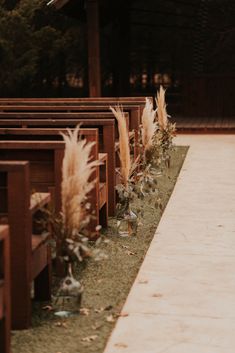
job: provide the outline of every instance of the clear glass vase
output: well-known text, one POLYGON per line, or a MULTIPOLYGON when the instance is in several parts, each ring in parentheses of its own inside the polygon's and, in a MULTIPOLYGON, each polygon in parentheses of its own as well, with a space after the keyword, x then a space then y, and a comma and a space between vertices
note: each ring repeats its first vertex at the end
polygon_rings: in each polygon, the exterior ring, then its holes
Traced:
POLYGON ((129 210, 125 212, 122 218, 117 219, 117 231, 119 236, 125 237, 135 235, 137 231, 137 216, 133 211, 129 209, 129 210))
POLYGON ((83 287, 80 282, 75 279, 72 273, 72 266, 70 263, 68 266, 68 272, 67 276, 62 279, 59 286, 58 290, 54 298, 53 306, 55 310, 55 315, 59 317, 68 317, 75 314, 78 314, 80 309, 83 290, 83 287))

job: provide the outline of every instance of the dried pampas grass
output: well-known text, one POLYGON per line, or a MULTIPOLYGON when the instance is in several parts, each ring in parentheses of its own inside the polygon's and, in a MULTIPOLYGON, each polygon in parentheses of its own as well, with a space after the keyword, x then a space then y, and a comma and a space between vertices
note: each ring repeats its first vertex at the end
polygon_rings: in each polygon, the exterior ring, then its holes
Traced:
POLYGON ((157 105, 157 109, 158 123, 161 130, 166 130, 168 123, 168 117, 166 109, 165 95, 165 91, 161 85, 160 88, 158 92, 157 93, 156 103, 157 105))
POLYGON ((120 151, 121 172, 121 176, 123 184, 126 186, 128 182, 129 176, 130 178, 131 168, 130 150, 129 141, 129 135, 128 131, 125 117, 123 112, 119 105, 114 107, 115 108, 111 107, 110 108, 118 122, 119 137, 120 151))
POLYGON ((61 133, 65 142, 65 151, 62 168, 62 213, 64 226, 67 237, 73 238, 73 234, 78 231, 79 231, 85 216, 84 204, 87 199, 87 195, 94 188, 95 181, 88 181, 91 175, 99 163, 98 161, 90 161, 92 156, 90 156, 93 143, 87 143, 86 139, 78 140, 79 126, 77 126, 73 131, 68 129, 66 134, 61 133))
POLYGON ((153 110, 153 105, 150 99, 146 97, 146 101, 142 116, 142 130, 141 128, 142 136, 142 141, 144 149, 144 151, 150 150, 152 146, 154 134, 155 134, 157 128, 157 124, 155 121, 156 114, 156 110, 153 110))

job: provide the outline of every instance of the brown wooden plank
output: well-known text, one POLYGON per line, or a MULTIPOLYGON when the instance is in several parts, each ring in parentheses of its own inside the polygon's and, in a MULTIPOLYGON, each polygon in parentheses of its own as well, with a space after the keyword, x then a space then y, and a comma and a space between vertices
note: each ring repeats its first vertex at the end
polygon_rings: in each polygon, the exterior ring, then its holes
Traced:
POLYGON ((10 286, 10 246, 9 229, 8 225, 0 225, 0 351, 3 353, 10 353, 10 339, 11 319, 10 286))
MULTIPOLYGON (((109 207, 110 215, 114 215, 116 206, 115 179, 114 171, 116 162, 114 145, 115 133, 115 128, 113 120, 104 120, 102 125, 101 121, 92 120, 91 124, 95 123, 96 128, 98 127, 102 129, 100 132, 102 137, 101 142, 101 147, 104 152, 108 153, 108 168, 109 190, 108 194, 109 198, 109 207)), ((32 168, 32 175, 33 185, 40 180, 41 182, 46 179, 48 184, 53 185, 52 181, 54 177, 59 178, 60 172, 55 172, 55 168, 53 169, 50 162, 54 156, 50 156, 50 151, 45 151, 45 157, 37 151, 37 157, 38 153, 41 158, 37 158, 37 164, 35 161, 35 155, 33 151, 32 155, 27 155, 29 160, 33 161, 32 168), (39 168, 40 159, 43 161, 45 168, 39 168), (45 159, 48 158, 48 166, 45 172, 46 164, 45 159), (36 171, 39 174, 35 174, 35 169, 36 171)), ((37 129, 13 129, 9 128, 9 129, 0 128, 0 140, 6 136, 10 139, 15 139, 19 136, 24 139, 24 138, 37 139, 37 136, 45 136, 46 139, 53 137, 59 139, 63 138, 59 135, 59 131, 66 132, 66 129, 45 129, 41 128, 37 129)), ((94 133, 94 129, 81 129, 81 135, 85 137, 94 133)), ((9 158, 9 151, 4 151, 5 159, 9 158)), ((25 152, 16 151, 17 156, 22 156, 25 152)), ((57 200, 56 204, 60 203, 58 193, 55 193, 57 200)), ((58 154, 63 152, 56 151, 57 155, 58 154)), ((63 159, 63 155, 61 155, 60 159, 63 159)))
MULTIPOLYGON (((7 211, 11 234, 11 250, 10 254, 11 270, 11 282, 12 296, 11 300, 12 312, 12 324, 13 328, 25 328, 29 327, 31 320, 31 295, 32 265, 32 250, 31 246, 32 228, 32 217, 30 211, 30 187, 29 182, 30 178, 29 171, 29 163, 25 161, 15 162, 17 161, 10 161, 4 162, 0 161, 0 172, 4 172, 7 173, 7 182, 8 186, 7 190, 8 198, 8 207, 7 211)), ((50 271, 50 264, 42 260, 41 254, 39 258, 35 252, 35 261, 37 261, 37 265, 41 270, 47 268, 47 271, 50 271)), ((50 293, 50 283, 43 283, 45 293, 50 293)), ((46 249, 46 253, 48 254, 48 249, 46 249)))

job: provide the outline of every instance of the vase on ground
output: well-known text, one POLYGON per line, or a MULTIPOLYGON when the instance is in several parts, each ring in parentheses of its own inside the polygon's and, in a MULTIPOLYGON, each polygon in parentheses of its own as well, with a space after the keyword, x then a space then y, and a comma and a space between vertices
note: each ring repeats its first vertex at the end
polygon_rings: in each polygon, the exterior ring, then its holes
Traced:
POLYGON ((123 217, 118 217, 117 222, 117 231, 119 236, 124 237, 132 236, 136 234, 137 230, 137 215, 130 209, 126 210, 122 216, 123 217))
POLYGON ((61 317, 67 317, 79 313, 82 299, 83 287, 79 281, 74 278, 72 271, 72 264, 70 263, 68 264, 67 275, 60 281, 60 285, 54 298, 54 302, 53 306, 55 310, 55 315, 61 317))

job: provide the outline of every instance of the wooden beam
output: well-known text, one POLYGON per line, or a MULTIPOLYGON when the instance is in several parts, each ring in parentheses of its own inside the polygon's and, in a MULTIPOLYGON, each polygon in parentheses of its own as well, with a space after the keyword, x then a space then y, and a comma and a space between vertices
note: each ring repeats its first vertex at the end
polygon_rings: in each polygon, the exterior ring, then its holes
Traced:
POLYGON ((87 0, 87 20, 88 42, 88 69, 89 89, 89 93, 90 97, 97 97, 101 96, 101 86, 100 63, 100 41, 99 18, 99 5, 98 0, 87 0))

